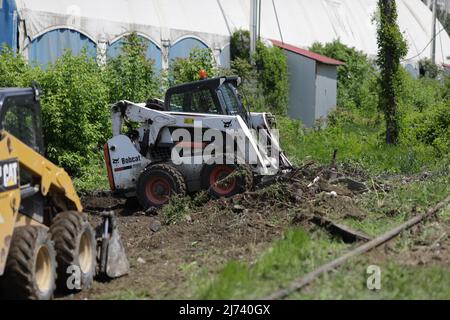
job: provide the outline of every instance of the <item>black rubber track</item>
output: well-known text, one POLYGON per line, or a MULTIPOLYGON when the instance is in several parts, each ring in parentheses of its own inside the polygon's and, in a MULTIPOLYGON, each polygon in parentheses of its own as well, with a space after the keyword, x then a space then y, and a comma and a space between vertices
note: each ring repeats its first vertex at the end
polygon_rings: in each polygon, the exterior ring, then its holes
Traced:
POLYGON ((14 230, 5 270, 4 274, 0 279, 0 297, 3 299, 26 300, 47 300, 52 299, 55 290, 57 273, 56 274, 57 263, 55 258, 56 254, 53 243, 46 229, 34 226, 28 226, 24 227, 19 227, 14 230), (37 285, 35 275, 35 265, 37 250, 43 246, 46 246, 48 250, 51 261, 51 268, 53 280, 52 284, 47 292, 41 292, 37 285))

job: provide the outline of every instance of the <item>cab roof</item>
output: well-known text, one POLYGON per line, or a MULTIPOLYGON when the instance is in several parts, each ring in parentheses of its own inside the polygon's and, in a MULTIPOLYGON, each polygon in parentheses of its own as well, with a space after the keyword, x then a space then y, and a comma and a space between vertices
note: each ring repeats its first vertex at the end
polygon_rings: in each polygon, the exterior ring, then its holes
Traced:
POLYGON ((201 88, 208 87, 212 89, 216 89, 217 88, 224 83, 230 82, 237 87, 240 83, 240 77, 236 76, 228 76, 226 77, 219 77, 191 82, 178 85, 172 87, 167 90, 166 96, 171 94, 176 93, 184 92, 201 88))

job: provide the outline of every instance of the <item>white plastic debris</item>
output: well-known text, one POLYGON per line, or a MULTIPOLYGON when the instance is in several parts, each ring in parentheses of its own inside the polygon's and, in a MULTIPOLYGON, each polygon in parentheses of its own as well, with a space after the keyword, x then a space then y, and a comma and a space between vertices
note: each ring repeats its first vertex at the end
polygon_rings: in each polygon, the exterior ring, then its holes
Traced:
POLYGON ((306 187, 310 188, 316 184, 320 179, 319 175, 318 177, 315 178, 312 183, 311 183, 306 187))

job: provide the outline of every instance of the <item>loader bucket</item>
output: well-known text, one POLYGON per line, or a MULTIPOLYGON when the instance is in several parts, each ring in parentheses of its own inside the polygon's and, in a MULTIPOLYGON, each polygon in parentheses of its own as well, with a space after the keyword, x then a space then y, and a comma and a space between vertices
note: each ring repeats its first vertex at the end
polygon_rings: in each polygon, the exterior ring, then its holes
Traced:
POLYGON ((103 223, 101 227, 102 233, 100 242, 99 269, 99 273, 102 277, 111 279, 123 276, 129 273, 129 264, 122 241, 116 226, 113 212, 108 212, 103 214, 103 223))
POLYGON ((120 236, 116 228, 113 228, 112 235, 109 242, 108 249, 108 257, 106 265, 106 275, 110 278, 117 278, 128 274, 129 270, 129 263, 127 258, 125 252, 120 236))

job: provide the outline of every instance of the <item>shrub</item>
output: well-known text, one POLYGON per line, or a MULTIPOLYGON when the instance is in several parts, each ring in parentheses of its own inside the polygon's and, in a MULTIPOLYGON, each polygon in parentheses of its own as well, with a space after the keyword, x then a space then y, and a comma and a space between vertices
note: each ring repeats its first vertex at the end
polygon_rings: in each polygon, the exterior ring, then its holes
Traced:
POLYGON ((110 96, 109 101, 112 103, 122 100, 127 100, 137 102, 143 102, 152 97, 159 96, 159 86, 154 69, 154 62, 146 58, 147 45, 135 32, 125 37, 121 52, 117 57, 110 60, 107 65, 105 81, 110 89, 110 96))
POLYGON ((404 113, 414 111, 423 111, 443 101, 443 93, 444 89, 443 84, 439 81, 425 77, 417 79, 414 79, 405 69, 401 69, 401 73, 403 88, 399 97, 402 112, 404 113))
POLYGON ((251 82, 256 79, 257 76, 255 68, 250 64, 247 60, 239 58, 237 58, 231 61, 231 69, 234 74, 240 76, 242 80, 243 83, 247 83, 251 82))
POLYGON ((231 60, 241 59, 247 61, 249 64, 250 60, 250 32, 247 30, 243 30, 241 29, 234 32, 231 37, 230 44, 230 50, 231 60))
POLYGON ((447 76, 444 81, 444 88, 442 92, 442 96, 444 100, 446 100, 449 105, 450 103, 450 75, 447 75, 447 76))
POLYGON ((43 119, 43 126, 47 147, 48 157, 55 163, 62 166, 73 175, 80 175, 82 167, 87 165, 98 156, 99 147, 104 143, 109 136, 110 128, 109 120, 110 116, 108 104, 109 93, 107 85, 102 81, 102 73, 95 60, 87 55, 85 50, 78 56, 74 56, 68 50, 55 64, 51 65, 41 79, 41 85, 44 91, 42 99, 43 119))
POLYGON ((0 87, 30 87, 33 81, 37 81, 40 76, 41 69, 31 67, 20 54, 16 54, 13 50, 8 47, 4 46, 1 51, 0 58, 0 87))
POLYGON ((419 72, 421 77, 426 77, 434 79, 439 75, 439 71, 440 71, 437 65, 433 63, 430 59, 424 58, 419 61, 419 72))
POLYGON ((173 61, 170 66, 169 73, 169 81, 171 85, 195 81, 200 80, 199 71, 203 69, 207 72, 209 78, 217 75, 218 71, 215 67, 214 59, 212 53, 211 49, 204 49, 194 48, 191 52, 187 58, 178 58, 173 61))
POLYGON ((447 14, 447 16, 443 24, 444 24, 445 29, 448 34, 450 35, 450 14, 447 14))
POLYGON ((239 58, 237 58, 231 62, 232 74, 237 75, 241 77, 242 83, 239 88, 242 98, 244 105, 250 107, 254 111, 260 110, 261 111, 267 111, 265 109, 264 96, 262 90, 258 84, 258 75, 255 67, 246 60, 239 58))
POLYGON ((255 55, 255 61, 258 72, 258 81, 264 95, 266 105, 270 110, 276 114, 284 115, 287 114, 288 106, 289 83, 287 65, 287 59, 282 50, 276 47, 268 48, 261 41, 257 45, 257 49, 255 55))
POLYGON ((427 109, 426 112, 414 112, 410 113, 405 121, 404 130, 407 130, 412 138, 435 148, 439 155, 446 155, 450 153, 450 109, 447 103, 439 103, 427 109))

